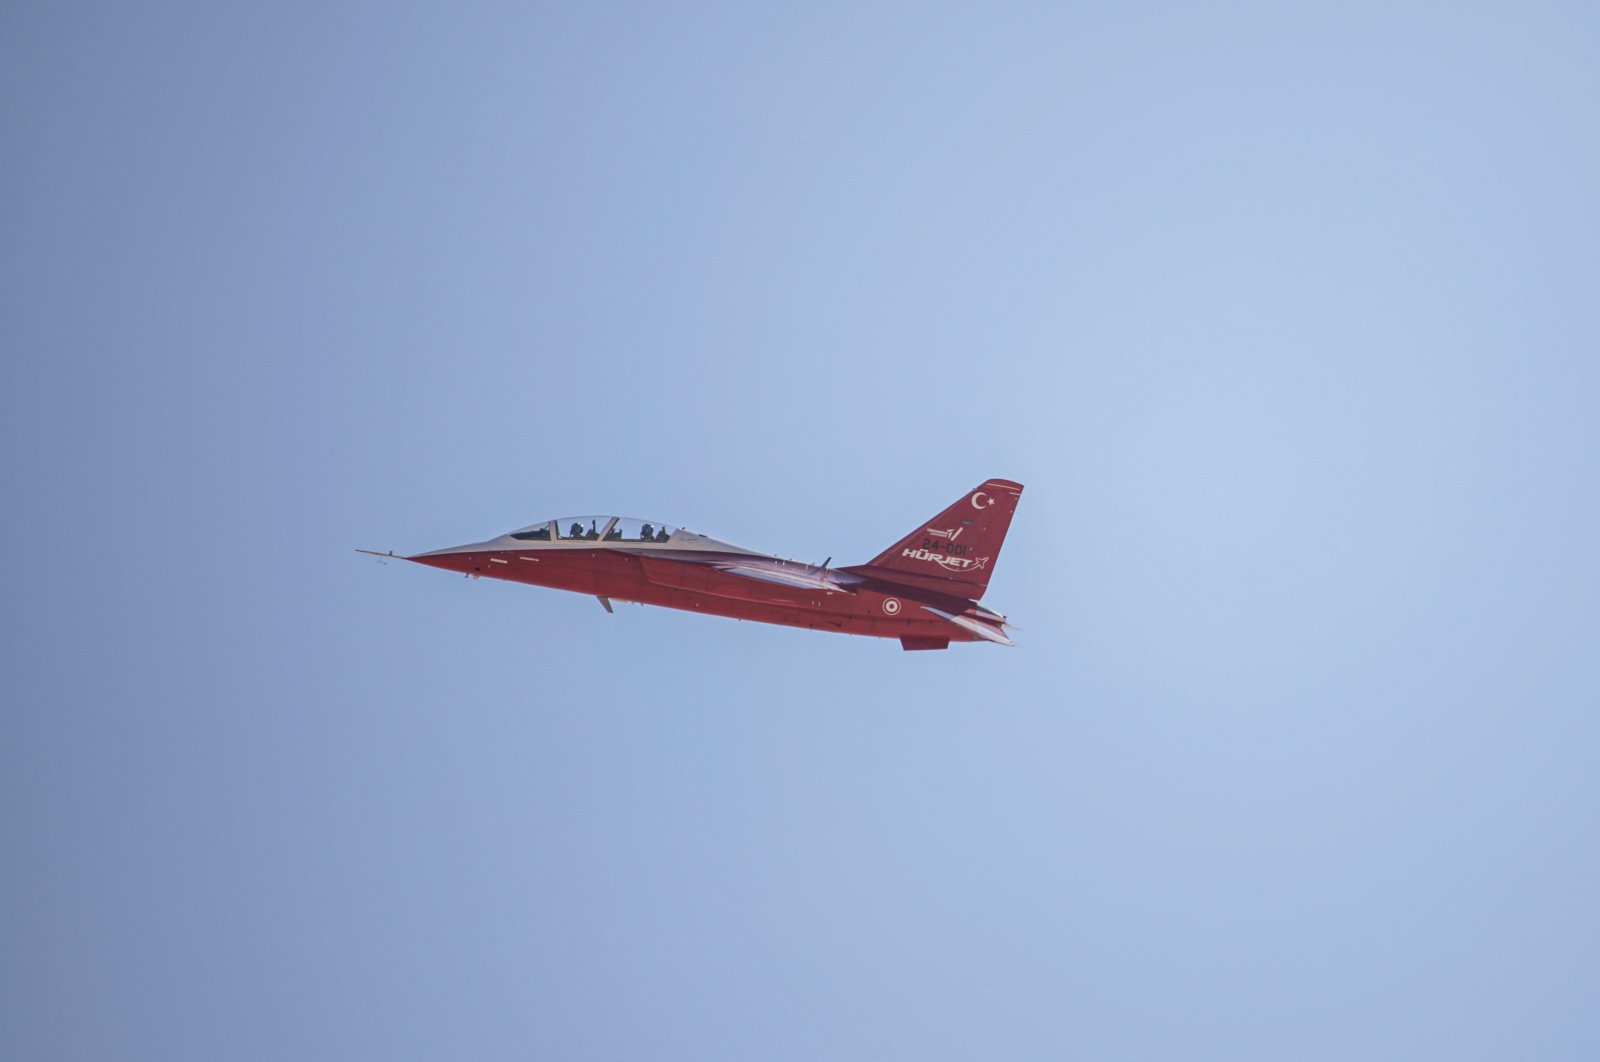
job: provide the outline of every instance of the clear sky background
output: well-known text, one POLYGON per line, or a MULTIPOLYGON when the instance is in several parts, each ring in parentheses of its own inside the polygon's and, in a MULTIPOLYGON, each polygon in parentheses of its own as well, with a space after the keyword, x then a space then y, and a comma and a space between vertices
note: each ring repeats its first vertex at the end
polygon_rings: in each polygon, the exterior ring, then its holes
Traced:
POLYGON ((9 4, 0 18, 0 432, 5 500, 0 702, 0 1057, 11 1059, 1590 1059, 1600 1057, 1600 415, 1600 17, 1592 4, 1096 5, 193 5, 9 4), (1021 645, 907 654, 896 645, 621 605, 358 557, 354 547, 423 551, 579 511, 636 514, 807 561, 862 562, 990 475, 1028 486, 986 602, 1013 616, 1021 645))

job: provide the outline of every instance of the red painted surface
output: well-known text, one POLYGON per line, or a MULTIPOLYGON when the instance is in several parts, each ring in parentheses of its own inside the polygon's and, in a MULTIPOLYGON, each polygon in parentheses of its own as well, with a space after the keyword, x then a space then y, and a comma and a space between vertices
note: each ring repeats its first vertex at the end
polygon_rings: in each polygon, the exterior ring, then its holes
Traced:
POLYGON ((1013 481, 993 479, 979 486, 865 565, 843 569, 913 586, 919 586, 979 601, 986 590, 1023 487, 1013 481))
POLYGON ((985 592, 1023 487, 1011 481, 991 478, 864 565, 828 570, 747 551, 691 533, 654 538, 636 522, 632 537, 606 534, 618 521, 591 527, 590 536, 569 538, 534 528, 481 543, 406 558, 431 567, 632 602, 773 624, 900 640, 906 650, 944 649, 950 642, 1005 641, 1003 617, 976 604, 985 592))
POLYGON ((536 560, 524 560, 517 552, 469 553, 412 558, 415 562, 442 569, 609 598, 758 622, 879 637, 963 642, 981 639, 921 610, 921 603, 942 603, 948 611, 963 612, 968 602, 912 590, 914 597, 891 592, 894 588, 829 593, 762 582, 716 570, 709 563, 714 560, 738 560, 740 555, 696 554, 694 560, 647 558, 605 548, 538 552, 536 560))

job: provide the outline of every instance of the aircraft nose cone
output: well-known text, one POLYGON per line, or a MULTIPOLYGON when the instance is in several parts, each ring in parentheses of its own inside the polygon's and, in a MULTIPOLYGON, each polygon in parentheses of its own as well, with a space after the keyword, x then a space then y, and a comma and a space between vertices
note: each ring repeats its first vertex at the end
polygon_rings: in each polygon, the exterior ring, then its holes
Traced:
POLYGON ((418 553, 404 558, 416 563, 449 571, 470 572, 481 565, 481 559, 460 546, 418 553))
POLYGON ((407 560, 420 564, 432 567, 447 569, 452 567, 449 556, 436 553, 424 553, 406 557, 407 560))

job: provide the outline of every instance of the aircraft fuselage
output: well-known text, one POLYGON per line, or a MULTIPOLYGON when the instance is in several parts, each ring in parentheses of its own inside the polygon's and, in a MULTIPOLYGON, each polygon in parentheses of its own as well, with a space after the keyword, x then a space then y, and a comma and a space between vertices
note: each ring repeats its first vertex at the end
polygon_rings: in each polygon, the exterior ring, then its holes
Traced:
MULTIPOLYGON (((776 574, 791 572, 802 578, 821 569, 772 557, 742 553, 698 552, 691 562, 666 553, 625 548, 501 549, 411 557, 418 563, 475 576, 493 578, 585 594, 609 599, 773 624, 851 634, 945 643, 983 640, 978 636, 922 609, 927 605, 958 616, 972 606, 966 599, 900 587, 863 577, 848 589, 815 588, 765 581, 720 570, 719 563, 748 568, 761 561, 776 574)), ((833 577, 850 577, 847 571, 833 577)))
POLYGON ((1023 487, 1008 480, 990 479, 865 564, 840 568, 804 564, 743 548, 687 530, 622 517, 580 517, 546 521, 481 542, 445 548, 402 558, 445 570, 592 595, 610 612, 614 601, 631 602, 773 624, 850 634, 900 639, 905 649, 942 649, 952 642, 987 641, 1010 645, 1005 617, 980 604, 1023 487))

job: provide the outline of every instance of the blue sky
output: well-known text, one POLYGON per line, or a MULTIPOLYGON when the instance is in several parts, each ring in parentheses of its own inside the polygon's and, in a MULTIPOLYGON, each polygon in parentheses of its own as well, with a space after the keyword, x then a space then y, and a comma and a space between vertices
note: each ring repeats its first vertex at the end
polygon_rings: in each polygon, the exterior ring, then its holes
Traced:
POLYGON ((309 6, 93 5, 12 8, 0 17, 0 317, 6 608, 0 688, 0 1056, 22 1058, 603 1058, 1590 1059, 1600 1053, 1600 682, 1597 678, 1600 24, 1587 5, 1055 5, 309 6), (942 653, 632 607, 364 559, 352 548, 434 549, 575 511, 632 513, 804 560, 864 561, 989 475, 1028 485, 986 601, 1021 624, 1018 650, 962 645, 942 653))

